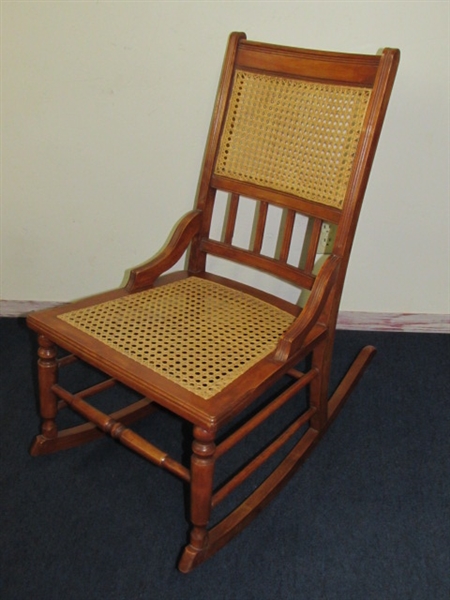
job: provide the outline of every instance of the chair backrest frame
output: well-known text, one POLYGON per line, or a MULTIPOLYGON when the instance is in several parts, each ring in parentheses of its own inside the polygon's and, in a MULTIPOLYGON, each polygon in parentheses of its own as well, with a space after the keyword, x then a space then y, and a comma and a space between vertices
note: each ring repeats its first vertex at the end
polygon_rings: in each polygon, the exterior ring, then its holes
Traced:
POLYGON ((310 290, 315 280, 314 266, 322 223, 333 223, 337 227, 333 251, 342 260, 339 275, 333 294, 337 311, 361 207, 400 56, 399 50, 386 48, 379 55, 364 55, 306 50, 248 41, 244 33, 232 33, 225 57, 206 150, 196 207, 203 212, 200 231, 191 245, 188 268, 191 274, 205 272, 207 255, 214 255, 244 264, 266 272, 310 290), (283 182, 277 187, 256 183, 244 175, 240 178, 229 174, 219 166, 231 113, 234 108, 232 98, 236 93, 237 79, 243 72, 249 79, 286 80, 293 88, 321 86, 329 90, 346 90, 350 93, 369 90, 369 96, 359 128, 358 138, 352 151, 351 164, 340 203, 314 201, 298 193, 290 193, 283 182), (259 203, 258 214, 251 248, 247 250, 233 246, 232 240, 238 203, 241 197, 253 199, 259 203), (277 206, 285 210, 284 227, 278 257, 268 257, 261 254, 267 211, 269 205, 277 206), (287 263, 295 214, 302 214, 311 220, 308 237, 309 246, 301 266, 287 263), (222 241, 210 239, 211 223, 216 195, 219 191, 230 193, 230 203, 222 241))

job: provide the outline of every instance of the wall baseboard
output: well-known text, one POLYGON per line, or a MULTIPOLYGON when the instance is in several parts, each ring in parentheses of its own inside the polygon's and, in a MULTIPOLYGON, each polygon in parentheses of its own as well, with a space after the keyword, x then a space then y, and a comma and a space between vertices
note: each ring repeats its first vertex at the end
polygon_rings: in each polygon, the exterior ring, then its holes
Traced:
POLYGON ((23 301, 16 301, 0 300, 0 317, 26 317, 30 312, 50 308, 62 304, 57 302, 23 301))
MULTIPOLYGON (((389 331, 435 333, 450 333, 450 316, 445 314, 399 313, 384 313, 342 311, 339 314, 337 328, 346 330, 389 331)), ((52 307, 61 304, 56 302, 22 301, 14 301, 0 300, 0 317, 23 317, 34 311, 52 307)))
POLYGON ((359 312, 341 311, 338 317, 338 321, 337 325, 338 329, 353 330, 384 331, 414 332, 433 333, 450 333, 450 315, 446 314, 402 313, 389 313, 359 312))

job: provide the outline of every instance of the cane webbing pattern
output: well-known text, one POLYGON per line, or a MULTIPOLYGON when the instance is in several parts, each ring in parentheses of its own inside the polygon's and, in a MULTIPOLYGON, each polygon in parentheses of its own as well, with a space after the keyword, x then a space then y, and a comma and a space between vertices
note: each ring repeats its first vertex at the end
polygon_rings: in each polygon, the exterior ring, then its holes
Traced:
POLYGON ((201 397, 207 399, 214 395, 257 362, 274 350, 281 335, 293 321, 294 316, 252 296, 213 282, 194 277, 183 280, 60 315, 61 319, 114 349, 201 397))
POLYGON ((354 157, 371 92, 370 89, 310 82, 237 70, 215 166, 216 174, 300 196, 308 200, 340 208, 344 200, 354 157))

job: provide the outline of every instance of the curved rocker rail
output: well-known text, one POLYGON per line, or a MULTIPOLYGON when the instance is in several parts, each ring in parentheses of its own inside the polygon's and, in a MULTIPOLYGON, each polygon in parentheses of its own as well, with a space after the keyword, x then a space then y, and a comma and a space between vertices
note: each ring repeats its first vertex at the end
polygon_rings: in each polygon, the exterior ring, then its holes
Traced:
MULTIPOLYGON (((330 398, 328 404, 328 418, 326 424, 320 431, 310 427, 289 453, 278 466, 260 485, 251 495, 214 527, 210 529, 201 549, 196 548, 191 544, 186 546, 178 564, 179 570, 184 573, 189 572, 212 556, 245 528, 282 489, 289 481, 327 430, 357 384, 376 353, 376 349, 372 346, 366 346, 359 353, 342 380, 330 398)), ((309 409, 299 420, 303 423, 311 417, 315 410, 309 409)), ((218 503, 222 498, 213 497, 213 505, 218 503)))

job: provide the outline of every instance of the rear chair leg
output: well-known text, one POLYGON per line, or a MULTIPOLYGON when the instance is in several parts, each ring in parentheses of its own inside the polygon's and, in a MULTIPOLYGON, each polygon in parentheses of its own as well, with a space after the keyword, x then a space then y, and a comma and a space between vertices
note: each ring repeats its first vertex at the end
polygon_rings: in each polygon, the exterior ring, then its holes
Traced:
POLYGON ((325 428, 328 418, 328 399, 330 371, 330 356, 332 347, 332 343, 329 339, 325 339, 319 346, 314 349, 312 356, 312 368, 318 370, 318 376, 312 380, 309 387, 310 397, 310 405, 316 409, 316 412, 311 419, 311 426, 316 430, 320 432, 325 428))
POLYGON ((214 434, 199 427, 194 427, 194 440, 192 446, 193 453, 191 460, 191 492, 190 505, 192 529, 190 535, 190 542, 185 548, 178 565, 179 570, 185 573, 190 571, 200 562, 208 547, 208 533, 207 526, 210 519, 214 469, 215 463, 214 457, 215 451, 214 434))
POLYGON ((323 433, 329 427, 359 381, 376 353, 376 349, 372 346, 366 346, 360 351, 336 389, 330 395, 329 386, 334 340, 328 339, 323 342, 313 351, 312 360, 312 367, 318 369, 319 375, 310 383, 310 404, 316 408, 316 413, 311 420, 311 426, 318 431, 323 433))

